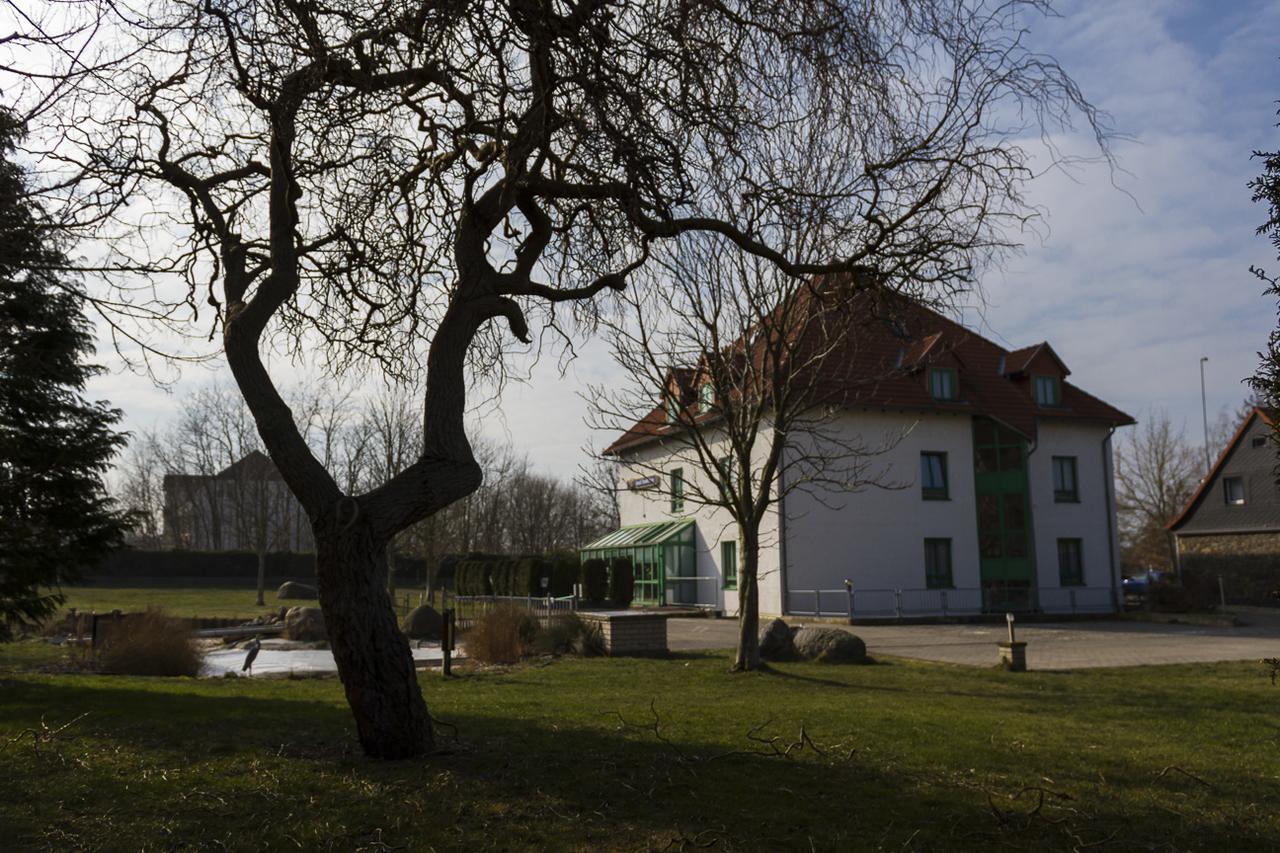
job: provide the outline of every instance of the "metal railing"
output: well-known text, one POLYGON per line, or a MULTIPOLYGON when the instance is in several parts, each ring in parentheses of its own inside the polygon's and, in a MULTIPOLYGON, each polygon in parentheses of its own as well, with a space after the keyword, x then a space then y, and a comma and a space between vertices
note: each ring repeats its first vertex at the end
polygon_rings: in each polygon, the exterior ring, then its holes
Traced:
POLYGON ((1082 614, 1115 612, 1119 607, 1110 588, 1082 587, 1023 589, 946 588, 942 589, 898 588, 857 588, 847 585, 841 588, 819 589, 790 589, 787 594, 788 613, 792 614, 824 617, 865 618, 905 618, 962 616, 1011 610, 1034 611, 1050 614, 1082 614))
POLYGON ((543 627, 547 627, 555 617, 578 611, 579 598, 575 595, 559 597, 511 596, 451 596, 444 598, 444 606, 452 608, 455 614, 456 626, 458 630, 464 630, 472 625, 476 619, 493 609, 501 606, 522 608, 530 611, 543 627))

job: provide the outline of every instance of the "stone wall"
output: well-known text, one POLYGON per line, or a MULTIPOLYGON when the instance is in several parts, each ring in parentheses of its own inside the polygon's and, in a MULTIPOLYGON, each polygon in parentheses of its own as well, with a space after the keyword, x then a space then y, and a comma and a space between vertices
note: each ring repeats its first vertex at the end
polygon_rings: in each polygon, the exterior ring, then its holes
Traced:
POLYGON ((668 652, 666 616, 633 612, 594 613, 579 611, 581 617, 599 626, 607 654, 617 656, 665 656, 668 652))
POLYGON ((1218 577, 1221 576, 1227 605, 1280 606, 1280 599, 1272 594, 1280 588, 1280 533, 1249 533, 1194 536, 1179 536, 1183 585, 1216 603, 1218 599, 1218 577))

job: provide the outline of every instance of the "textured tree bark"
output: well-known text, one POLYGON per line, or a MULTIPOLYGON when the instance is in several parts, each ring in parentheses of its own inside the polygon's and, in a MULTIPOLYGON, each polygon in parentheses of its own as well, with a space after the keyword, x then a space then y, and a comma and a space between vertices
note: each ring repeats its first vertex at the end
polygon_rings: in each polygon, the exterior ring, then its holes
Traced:
POLYGON ((375 540, 369 524, 360 518, 355 500, 343 501, 350 509, 349 519, 331 519, 316 525, 317 571, 320 604, 325 617, 326 630, 362 748, 368 756, 385 759, 402 759, 423 756, 434 747, 431 719, 418 683, 408 642, 399 629, 385 581, 385 546, 375 540))
POLYGON ((742 536, 742 556, 740 560, 739 583, 740 602, 739 607, 739 637, 733 671, 749 671, 759 669, 761 665, 759 650, 759 601, 758 578, 759 545, 758 536, 745 531, 742 536))

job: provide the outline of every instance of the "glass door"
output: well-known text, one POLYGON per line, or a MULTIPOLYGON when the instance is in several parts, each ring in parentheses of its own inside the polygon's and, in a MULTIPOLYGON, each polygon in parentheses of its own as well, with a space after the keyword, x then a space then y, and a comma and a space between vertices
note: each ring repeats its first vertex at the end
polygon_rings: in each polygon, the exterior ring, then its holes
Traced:
POLYGON ((974 418, 975 480, 981 581, 984 609, 992 611, 1033 609, 1034 605, 1034 562, 1030 545, 1030 513, 1026 464, 1026 442, 1019 434, 989 419, 974 418))

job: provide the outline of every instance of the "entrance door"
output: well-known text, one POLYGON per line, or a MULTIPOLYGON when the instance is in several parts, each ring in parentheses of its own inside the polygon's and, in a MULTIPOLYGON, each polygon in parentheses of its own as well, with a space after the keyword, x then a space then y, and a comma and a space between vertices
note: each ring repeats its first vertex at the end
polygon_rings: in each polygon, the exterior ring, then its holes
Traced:
POLYGON ((629 555, 633 558, 634 599, 638 604, 651 606, 664 603, 663 569, 660 558, 659 546, 635 548, 629 555))
POLYGON ((1030 513, 1026 464, 1026 443, 1019 434, 989 419, 974 418, 975 478, 981 581, 983 592, 984 609, 993 611, 1033 609, 1035 605, 1034 584, 1034 562, 1030 546, 1030 513))

